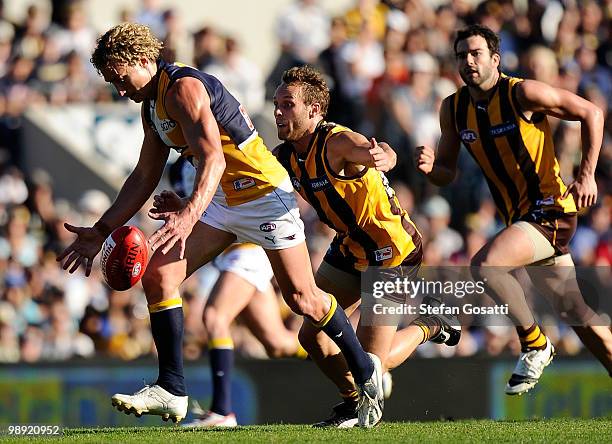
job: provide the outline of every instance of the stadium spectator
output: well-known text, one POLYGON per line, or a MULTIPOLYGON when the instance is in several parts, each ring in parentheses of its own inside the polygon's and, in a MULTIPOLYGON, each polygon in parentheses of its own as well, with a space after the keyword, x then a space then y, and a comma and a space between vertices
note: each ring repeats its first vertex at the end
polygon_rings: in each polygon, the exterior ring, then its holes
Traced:
POLYGON ((596 86, 602 93, 609 104, 612 99, 612 78, 610 74, 610 69, 605 68, 599 64, 597 59, 596 46, 587 40, 577 49, 575 56, 577 62, 582 72, 581 79, 579 85, 579 92, 583 93, 592 85, 596 86))
POLYGON ((46 29, 46 22, 43 11, 37 5, 32 5, 28 7, 24 24, 18 27, 15 33, 15 38, 13 51, 30 59, 37 59, 42 53, 45 46, 45 38, 44 33, 46 29))
POLYGON ((364 21, 356 39, 350 40, 341 47, 339 55, 341 63, 345 65, 346 78, 342 86, 349 101, 348 105, 351 112, 351 121, 346 124, 357 131, 363 130, 367 133, 371 133, 366 117, 366 95, 372 86, 374 79, 382 75, 385 69, 385 63, 383 46, 375 37, 373 26, 370 22, 364 21))
POLYGON ((266 98, 271 99, 277 86, 276 82, 283 72, 293 66, 315 63, 319 54, 328 46, 330 39, 330 18, 325 10, 319 6, 318 0, 293 0, 295 1, 278 15, 275 31, 280 45, 280 53, 266 80, 266 98))
POLYGON ((222 52, 222 39, 214 28, 210 26, 206 26, 198 30, 194 35, 194 66, 203 71, 206 71, 207 67, 217 62, 222 52))
POLYGON ((436 256, 436 260, 427 258, 427 250, 425 260, 427 264, 439 264, 446 263, 450 259, 452 255, 458 253, 463 247, 464 243, 460 234, 455 230, 449 227, 451 212, 451 208, 447 201, 441 196, 433 196, 423 203, 422 211, 428 220, 427 228, 429 253, 436 256))
POLYGON ((330 100, 329 117, 330 121, 334 121, 345 122, 351 118, 346 115, 350 115, 350 100, 343 86, 346 81, 348 74, 347 68, 340 58, 340 53, 344 44, 347 42, 346 25, 345 20, 339 17, 334 17, 331 22, 330 35, 330 45, 320 53, 317 62, 319 67, 326 76, 327 83, 330 85, 330 100))
POLYGON ((610 265, 610 261, 609 250, 612 238, 611 233, 611 219, 612 209, 610 203, 610 199, 606 199, 602 203, 591 210, 588 220, 588 224, 580 224, 577 229, 572 243, 573 251, 573 256, 579 265, 610 265))
POLYGON ((65 13, 65 17, 60 26, 55 26, 49 29, 49 36, 55 42, 61 55, 66 56, 74 51, 83 59, 83 63, 87 64, 95 42, 95 32, 89 25, 87 16, 82 2, 73 2, 67 6, 65 13))
POLYGON ((420 52, 409 55, 408 60, 408 68, 410 72, 410 77, 407 85, 400 85, 392 92, 391 107, 393 111, 393 118, 397 121, 404 132, 411 135, 416 145, 428 144, 437 141, 439 137, 439 125, 437 121, 438 99, 434 86, 438 73, 438 64, 434 57, 425 52, 420 52))
POLYGON ((164 44, 162 51, 162 56, 166 60, 174 62, 175 61, 188 64, 192 64, 194 43, 193 42, 193 36, 184 25, 182 16, 174 9, 166 9, 162 15, 165 33, 162 37, 164 44))
POLYGON ((163 38, 166 32, 163 15, 164 12, 161 8, 161 4, 160 0, 141 0, 141 7, 136 13, 134 23, 140 23, 150 27, 153 33, 159 38, 163 38))
POLYGON ((347 34, 350 39, 358 39, 365 26, 369 28, 374 39, 382 42, 386 31, 388 6, 379 0, 355 0, 355 6, 346 11, 344 18, 347 24, 347 34))
POLYGON ((224 43, 225 48, 218 60, 206 67, 206 72, 218 78, 226 87, 244 106, 249 114, 255 116, 259 115, 263 110, 265 99, 265 93, 263 76, 259 67, 253 62, 243 55, 239 44, 233 37, 226 37, 224 43))
POLYGON ((29 210, 24 206, 16 206, 9 210, 8 222, 6 226, 6 238, 0 237, 0 249, 6 257, 10 257, 25 267, 30 267, 38 263, 40 256, 42 252, 40 240, 28 231, 30 216, 29 210))
POLYGON ((295 63, 313 63, 321 51, 328 45, 330 36, 329 27, 329 17, 323 8, 318 5, 318 0, 296 0, 280 14, 277 25, 277 36, 281 45, 281 51, 291 57, 295 63))

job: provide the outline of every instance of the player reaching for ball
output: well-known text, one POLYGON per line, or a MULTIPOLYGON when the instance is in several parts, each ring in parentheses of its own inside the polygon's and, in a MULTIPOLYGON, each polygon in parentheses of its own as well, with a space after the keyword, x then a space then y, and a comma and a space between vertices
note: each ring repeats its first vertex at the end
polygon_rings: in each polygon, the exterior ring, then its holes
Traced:
POLYGON ((270 261, 285 301, 294 312, 307 318, 315 330, 325 332, 341 349, 357 384, 361 418, 371 418, 362 424, 366 427, 377 421, 383 413, 379 404, 381 371, 379 359, 363 350, 343 311, 338 309, 333 296, 319 289, 315 284, 298 209, 287 173, 265 146, 245 110, 217 79, 190 67, 169 63, 160 58, 161 44, 146 26, 132 23, 124 23, 113 27, 98 39, 92 57, 92 63, 107 82, 113 84, 119 94, 140 103, 144 137, 137 165, 126 180, 114 202, 93 227, 65 227, 78 236, 57 258, 72 273, 83 265, 88 276, 93 261, 106 237, 133 216, 144 204, 160 180, 170 149, 175 149, 193 162, 197 169, 193 190, 181 210, 162 212, 151 210, 150 216, 165 222, 148 240, 153 253, 142 281, 150 312, 151 326, 159 360, 159 375, 155 384, 144 388, 132 395, 118 394, 112 397, 114 405, 128 413, 158 415, 178 421, 184 418, 187 408, 187 395, 184 382, 182 345, 183 333, 183 314, 179 286, 191 274, 236 241, 254 243, 263 247, 270 261))
MULTIPOLYGON (((232 374, 234 358, 234 344, 230 329, 233 322, 240 315, 242 321, 263 345, 269 357, 273 358, 292 357, 303 359, 307 357, 305 350, 300 346, 297 337, 297 332, 289 330, 284 325, 276 293, 271 283, 273 272, 269 261, 263 249, 255 244, 233 244, 214 260, 213 265, 221 272, 207 299, 202 315, 203 322, 208 338, 208 349, 212 386, 212 401, 208 410, 203 410, 195 400, 192 412, 195 416, 195 420, 183 425, 187 427, 233 427, 237 425, 237 420, 232 408, 231 397, 232 374)), ((196 169, 183 158, 179 158, 170 168, 170 181, 175 193, 164 192, 154 198, 154 205, 165 210, 181 207, 184 202, 180 200, 191 194, 196 169)))

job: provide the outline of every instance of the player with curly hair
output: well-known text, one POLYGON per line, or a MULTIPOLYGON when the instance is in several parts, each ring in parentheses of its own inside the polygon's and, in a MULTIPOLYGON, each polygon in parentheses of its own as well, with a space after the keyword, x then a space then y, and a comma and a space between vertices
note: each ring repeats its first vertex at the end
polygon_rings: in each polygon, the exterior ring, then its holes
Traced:
POLYGON ((168 63, 159 57, 161 44, 146 26, 132 23, 124 23, 111 28, 98 39, 91 61, 107 82, 112 84, 120 95, 142 104, 141 110, 144 138, 138 163, 125 182, 114 202, 93 227, 65 226, 78 237, 58 257, 65 268, 74 273, 82 264, 89 276, 93 261, 106 237, 116 228, 127 222, 142 206, 158 184, 171 149, 190 159, 196 168, 193 190, 179 209, 165 211, 162 201, 149 212, 150 216, 165 223, 148 240, 153 253, 142 282, 149 307, 152 331, 159 358, 159 377, 154 385, 146 387, 132 395, 116 394, 112 403, 127 413, 160 415, 164 419, 182 420, 187 412, 187 396, 184 382, 182 349, 183 315, 179 286, 183 280, 235 242, 250 242, 263 247, 270 261, 283 296, 290 308, 331 337, 342 351, 355 378, 360 395, 362 417, 379 417, 382 413, 377 401, 381 368, 379 358, 364 351, 342 310, 337 310, 336 298, 316 287, 304 238, 303 225, 287 173, 263 143, 244 108, 216 78, 188 66, 168 63))

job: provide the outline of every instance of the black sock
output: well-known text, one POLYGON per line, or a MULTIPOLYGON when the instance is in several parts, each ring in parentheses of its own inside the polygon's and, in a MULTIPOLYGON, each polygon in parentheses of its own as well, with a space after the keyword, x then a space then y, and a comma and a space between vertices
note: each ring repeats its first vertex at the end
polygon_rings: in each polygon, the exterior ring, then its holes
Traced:
POLYGON ((155 306, 150 306, 150 319, 153 338, 157 349, 159 362, 159 375, 156 384, 176 396, 186 396, 183 371, 183 311, 181 305, 159 311, 153 311, 155 306))
POLYGON ((338 346, 342 352, 346 360, 354 379, 357 384, 362 384, 373 375, 374 366, 370 358, 363 349, 345 313, 341 308, 337 308, 337 303, 331 294, 332 299, 332 304, 330 310, 323 320, 317 324, 338 346))
MULTIPOLYGON (((215 343, 216 339, 209 341, 209 352, 211 369, 213 386, 213 395, 211 407, 212 412, 225 416, 231 413, 231 374, 233 366, 234 356, 233 345, 223 348, 218 348, 215 343)), ((230 344, 232 339, 227 338, 230 344)))

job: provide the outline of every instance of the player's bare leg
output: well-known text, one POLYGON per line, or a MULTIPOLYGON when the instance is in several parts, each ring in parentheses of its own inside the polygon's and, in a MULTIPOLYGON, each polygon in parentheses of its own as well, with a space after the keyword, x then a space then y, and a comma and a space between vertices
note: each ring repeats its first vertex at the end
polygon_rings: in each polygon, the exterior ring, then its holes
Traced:
POLYGON ((255 287, 243 278, 232 272, 228 271, 222 271, 212 289, 203 312, 203 320, 205 328, 209 338, 213 339, 230 337, 230 327, 232 323, 236 318, 249 304, 253 299, 257 291, 255 287))
POLYGON ((306 317, 316 323, 328 313, 331 303, 329 295, 317 287, 312 273, 309 255, 305 242, 289 248, 277 250, 266 250, 269 259, 279 286, 286 303, 296 313, 306 317))
POLYGON ((239 314, 251 301, 256 293, 256 288, 244 278, 230 271, 222 271, 211 291, 202 314, 202 318, 208 337, 208 350, 213 391, 212 401, 209 410, 203 410, 195 401, 193 412, 196 416, 196 420, 184 425, 188 427, 233 427, 237 426, 236 415, 232 412, 231 399, 231 382, 234 359, 234 347, 230 329, 232 323, 239 314))
POLYGON ((515 325, 527 329, 535 323, 534 318, 526 301, 524 292, 520 284, 510 272, 517 268, 531 263, 534 253, 534 248, 531 239, 519 228, 511 226, 501 231, 476 254, 471 261, 472 273, 475 279, 486 280, 487 294, 500 304, 508 304, 510 317, 515 325))
POLYGON ((612 377, 612 332, 597 313, 592 310, 585 302, 577 282, 574 264, 570 255, 566 254, 552 259, 552 263, 548 266, 526 267, 530 277, 535 286, 547 299, 556 311, 574 330, 584 344, 597 358, 604 366, 612 377))
POLYGON ((308 253, 304 241, 300 244, 283 250, 266 250, 285 301, 293 311, 309 318, 314 325, 325 332, 340 348, 356 383, 359 394, 359 424, 371 428, 381 420, 384 401, 382 389, 382 367, 379 359, 376 355, 364 352, 343 310, 338 308, 336 299, 316 286, 308 253))
POLYGON ((396 368, 408 359, 416 349, 425 339, 423 330, 418 326, 414 325, 410 325, 397 331, 393 337, 392 344, 385 363, 386 370, 391 370, 396 368))
POLYGON ((159 415, 165 420, 171 419, 177 423, 185 417, 187 410, 187 397, 184 384, 182 347, 183 331, 183 318, 182 303, 178 289, 183 280, 200 267, 216 256, 235 240, 235 235, 214 228, 197 221, 187 241, 183 260, 179 259, 180 250, 178 243, 166 255, 159 250, 152 256, 142 280, 150 312, 152 333, 158 353, 159 365, 159 376, 155 384, 141 389, 133 395, 115 394, 112 398, 113 405, 126 413, 159 415))
MULTIPOLYGON (((364 325, 361 316, 357 326, 357 335, 365 350, 379 356, 383 364, 383 369, 395 368, 405 361, 424 340, 424 334, 421 326, 411 325, 396 332, 396 325, 364 325)), ((343 396, 348 397, 354 390, 354 385, 350 374, 339 350, 330 343, 329 339, 305 323, 300 332, 301 341, 311 357, 328 377, 334 382, 343 396)), ((347 315, 351 316, 359 304, 361 289, 358 283, 351 285, 345 280, 332 280, 320 273, 316 273, 316 281, 319 287, 335 295, 340 305, 344 307, 347 315)), ((381 323, 385 323, 384 317, 381 323)))
POLYGON ((269 357, 274 358, 291 357, 304 358, 307 356, 305 351, 299 344, 296 332, 287 329, 283 323, 280 314, 280 308, 274 288, 270 285, 267 291, 261 292, 256 290, 253 298, 241 314, 241 317, 254 335, 264 346, 269 357))
POLYGON ((180 284, 195 271, 213 259, 236 240, 236 235, 215 228, 202 222, 196 222, 186 244, 184 258, 179 260, 179 249, 176 245, 165 255, 159 250, 155 252, 151 258, 146 271, 142 278, 142 282, 148 304, 152 305, 172 298, 177 295, 180 284))
MULTIPOLYGON (((336 295, 339 304, 344 307, 348 316, 356 318, 358 336, 366 351, 383 355, 383 369, 399 366, 423 342, 438 335, 443 336, 449 328, 445 326, 444 333, 440 327, 437 331, 430 331, 425 325, 426 336, 423 327, 412 324, 401 330, 396 331, 395 323, 384 317, 378 321, 379 326, 365 325, 359 313, 361 286, 359 278, 338 275, 336 279, 328 277, 320 269, 315 278, 320 288, 336 295)), ((311 358, 337 387, 344 401, 336 406, 330 418, 316 424, 317 427, 351 427, 354 423, 354 407, 355 387, 351 374, 339 349, 328 338, 306 321, 300 331, 300 341, 311 358)), ((371 316, 364 316, 369 319, 369 323, 375 323, 371 316)))
POLYGON ((203 320, 209 338, 208 347, 213 385, 213 394, 210 410, 203 410, 196 402, 193 411, 196 415, 196 420, 184 426, 203 428, 214 427, 235 427, 237 423, 231 404, 231 376, 234 361, 233 344, 230 328, 236 317, 240 315, 254 335, 261 341, 270 357, 296 356, 301 349, 303 357, 307 356, 297 341, 297 334, 286 329, 280 317, 280 310, 273 287, 268 283, 268 290, 262 293, 248 280, 233 271, 222 271, 212 290, 203 313, 203 320))
POLYGON ((571 326, 585 346, 593 353, 606 369, 612 378, 612 332, 609 327, 602 325, 589 325, 587 326, 571 326))
MULTIPOLYGON (((348 428, 357 425, 357 391, 352 375, 340 350, 330 338, 309 322, 304 322, 299 332, 300 342, 311 358, 321 370, 334 384, 338 389, 343 401, 333 407, 333 411, 330 417, 313 425, 317 427, 335 427, 348 428)), ((357 312, 360 304, 359 295, 359 289, 347 289, 347 281, 343 280, 343 285, 326 278, 318 272, 315 277, 318 285, 323 289, 335 295, 339 304, 351 319, 355 316, 359 317, 357 312)))
POLYGON ((509 316, 515 324, 522 348, 521 355, 510 379, 505 389, 506 394, 513 395, 522 394, 534 387, 537 383, 545 367, 552 361, 554 354, 554 348, 536 322, 526 301, 524 292, 518 281, 512 276, 511 271, 519 267, 532 263, 535 253, 535 247, 533 241, 524 230, 516 226, 510 226, 500 232, 475 255, 471 262, 473 278, 486 282, 486 293, 494 299, 498 304, 508 304, 509 316))

